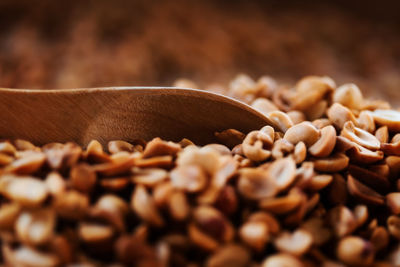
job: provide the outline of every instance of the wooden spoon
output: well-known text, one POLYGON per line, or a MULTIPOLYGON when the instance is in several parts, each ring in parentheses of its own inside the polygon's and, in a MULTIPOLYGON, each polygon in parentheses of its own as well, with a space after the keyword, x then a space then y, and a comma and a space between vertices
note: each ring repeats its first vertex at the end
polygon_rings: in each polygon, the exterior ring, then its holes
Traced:
POLYGON ((130 141, 137 139, 149 140, 158 136, 167 140, 178 141, 185 137, 199 144, 215 142, 214 132, 232 128, 246 133, 252 130, 258 129, 265 125, 273 125, 272 121, 262 114, 245 104, 228 97, 205 91, 193 89, 149 87, 111 87, 107 88, 44 90, 0 89, 0 138, 19 138, 28 140, 38 145, 50 142, 59 142, 74 141, 83 146, 93 139, 99 140, 103 144, 110 140, 120 139, 130 141))

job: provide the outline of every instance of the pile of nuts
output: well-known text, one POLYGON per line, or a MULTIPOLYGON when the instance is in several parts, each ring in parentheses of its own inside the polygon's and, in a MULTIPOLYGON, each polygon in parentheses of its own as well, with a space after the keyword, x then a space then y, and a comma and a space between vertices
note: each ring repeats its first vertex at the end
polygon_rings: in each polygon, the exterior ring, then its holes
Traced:
MULTIPOLYGON (((400 266, 400 112, 390 108, 386 102, 365 100, 356 84, 347 84, 337 87, 332 79, 325 77, 307 77, 299 81, 293 88, 280 86, 271 78, 263 77, 255 81, 241 74, 230 85, 228 94, 251 105, 270 118, 275 123, 245 134, 232 128, 216 133, 216 143, 199 147, 186 138, 177 143, 155 138, 148 142, 140 140, 129 142, 118 140, 109 142, 106 149, 97 141, 91 141, 85 149, 73 143, 50 143, 40 147, 24 140, 5 140, 0 143, 0 220, 1 260, 8 266, 134 266, 281 267, 321 266, 328 267, 353 266, 400 266)), ((175 85, 190 87, 193 83, 182 80, 175 85)))

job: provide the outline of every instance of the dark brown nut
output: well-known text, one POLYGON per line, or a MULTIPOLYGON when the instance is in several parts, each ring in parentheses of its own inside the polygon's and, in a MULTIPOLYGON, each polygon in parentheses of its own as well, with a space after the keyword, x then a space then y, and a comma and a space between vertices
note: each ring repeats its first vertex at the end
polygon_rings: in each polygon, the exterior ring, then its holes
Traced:
POLYGON ((125 188, 131 183, 131 178, 129 177, 113 177, 111 178, 104 178, 100 180, 100 183, 101 187, 109 191, 119 191, 125 188))
POLYGON ((73 188, 84 193, 88 193, 92 191, 97 181, 97 177, 96 173, 90 165, 83 163, 81 163, 71 168, 70 175, 70 183, 73 188))
POLYGON ((17 138, 14 142, 14 144, 17 150, 20 151, 24 151, 28 150, 33 151, 39 151, 40 149, 30 142, 26 140, 18 139, 17 138))
POLYGON ((298 124, 306 120, 305 114, 303 112, 295 110, 293 110, 288 112, 287 113, 287 114, 295 126, 295 124, 298 124))
POLYGON ((220 156, 215 150, 208 148, 203 148, 199 149, 198 147, 193 146, 189 146, 184 149, 179 155, 177 159, 177 166, 192 165, 197 165, 203 169, 207 174, 211 175, 215 173, 218 169, 220 164, 220 156))
POLYGON ((290 117, 285 113, 281 111, 273 111, 268 114, 268 117, 274 122, 276 126, 280 131, 284 133, 290 128, 294 125, 290 117))
POLYGON ((309 182, 308 181, 307 189, 314 191, 319 191, 328 186, 329 186, 333 179, 333 176, 331 175, 325 175, 321 174, 323 175, 316 175, 311 178, 309 182))
POLYGON ((221 212, 214 208, 206 205, 202 205, 194 209, 193 213, 193 217, 194 221, 201 231, 205 234, 218 241, 219 242, 229 242, 233 240, 234 236, 234 229, 231 223, 221 212))
POLYGON ((11 249, 8 245, 4 245, 2 250, 3 250, 4 259, 7 266, 11 266, 32 267, 37 266, 50 267, 54 267, 59 266, 60 262, 58 258, 55 254, 43 252, 39 251, 34 248, 23 246, 19 247, 14 250, 11 249))
POLYGON ((260 201, 259 205, 261 209, 268 211, 275 214, 284 214, 294 210, 295 209, 301 204, 302 198, 300 194, 295 190, 296 191, 291 191, 288 195, 280 197, 271 198, 267 198, 260 201))
POLYGON ((136 184, 140 184, 149 187, 153 187, 158 184, 162 182, 168 178, 168 173, 166 170, 158 168, 149 168, 145 169, 135 168, 135 166, 132 170, 133 173, 132 178, 132 182, 136 184))
POLYGON ((336 253, 338 258, 344 263, 349 265, 366 266, 370 265, 374 260, 375 254, 373 246, 371 243, 359 237, 354 236, 350 236, 344 238, 339 242, 336 253))
POLYGON ((57 196, 54 200, 53 206, 56 212, 60 217, 69 219, 73 220, 77 220, 81 219, 85 217, 89 208, 89 200, 88 196, 80 193, 76 191, 70 190, 72 191, 67 191, 62 194, 57 196))
POLYGON ((399 132, 400 130, 400 113, 399 111, 387 109, 387 110, 382 109, 378 109, 374 111, 373 110, 372 115, 376 123, 380 125, 387 126, 390 131, 399 132))
POLYGON ((56 170, 64 168, 68 168, 74 165, 79 159, 81 157, 82 151, 81 147, 74 143, 70 142, 65 144, 57 143, 52 143, 45 145, 42 149, 46 156, 47 163, 51 168, 56 170))
POLYGON ((237 188, 240 193, 247 198, 255 200, 259 200, 261 199, 275 196, 279 191, 279 187, 277 181, 264 170, 260 169, 250 168, 244 168, 239 171, 240 176, 239 177, 237 188))
POLYGON ((368 210, 367 206, 363 205, 358 205, 354 208, 353 213, 356 220, 357 224, 358 227, 362 226, 368 219, 368 210))
POLYGON ((328 214, 328 219, 331 226, 333 230, 335 235, 340 238, 341 238, 347 235, 352 234, 357 227, 358 225, 357 221, 354 215, 351 210, 344 206, 340 205, 330 210, 328 214))
POLYGON ((398 156, 389 156, 385 158, 385 161, 386 163, 389 167, 390 173, 390 177, 398 179, 397 178, 397 177, 400 173, 400 157, 398 156))
POLYGON ((265 98, 258 98, 254 100, 251 105, 253 108, 257 110, 263 114, 267 116, 270 112, 279 110, 277 106, 271 101, 265 98))
POLYGON ((397 143, 381 143, 381 150, 385 153, 383 154, 389 155, 393 155, 400 156, 400 142, 395 142, 397 143))
POLYGON ((61 175, 59 173, 55 172, 51 172, 46 176, 45 183, 47 187, 48 191, 51 195, 56 196, 63 193, 66 189, 67 186, 65 181, 61 175))
MULTIPOLYGON (((293 151, 295 147, 293 144, 288 141, 284 139, 280 139, 274 142, 271 152, 273 159, 280 159, 284 157, 293 152, 293 151)), ((303 142, 299 142, 299 143, 303 143, 304 144, 303 142)))
POLYGON ((298 229, 292 233, 286 232, 281 233, 274 241, 274 245, 279 251, 288 253, 293 255, 300 256, 306 253, 310 248, 313 242, 312 235, 307 231, 302 229, 298 229))
POLYGON ((327 118, 319 118, 321 119, 317 119, 313 121, 312 120, 312 124, 318 129, 322 129, 323 128, 331 125, 331 121, 327 118))
POLYGON ((168 142, 164 141, 159 138, 154 138, 153 140, 148 143, 147 144, 143 152, 143 157, 146 158, 169 155, 174 156, 178 153, 181 149, 180 145, 172 142, 168 142))
POLYGON ((389 166, 385 163, 381 163, 381 164, 370 165, 368 168, 368 170, 375 173, 376 175, 387 178, 390 176, 390 170, 389 166))
POLYGON ((378 251, 385 249, 388 246, 389 242, 389 234, 385 227, 380 226, 376 228, 375 228, 370 238, 370 241, 373 245, 375 250, 378 251))
POLYGON ((389 139, 389 135, 388 128, 387 126, 383 126, 379 128, 375 131, 375 136, 380 142, 381 143, 388 143, 389 139))
POLYGON ((61 235, 56 235, 58 236, 53 237, 49 246, 51 251, 52 252, 57 255, 61 265, 64 264, 68 264, 73 262, 74 256, 74 250, 71 243, 70 244, 66 237, 61 235))
POLYGON ((348 156, 351 158, 352 162, 363 164, 370 164, 374 163, 383 159, 384 155, 385 154, 381 151, 372 151, 357 144, 353 142, 354 146, 350 148, 347 152, 348 156))
POLYGON ((347 194, 348 196, 347 189, 347 185, 346 181, 343 177, 342 175, 335 173, 337 174, 333 174, 333 179, 328 188, 327 189, 327 197, 329 201, 332 205, 336 205, 343 204, 347 202, 347 194))
POLYGON ((5 154, 10 156, 14 156, 15 155, 17 151, 15 147, 9 142, 7 141, 3 141, 5 142, 0 142, 0 152, 1 154, 5 154))
POLYGON ((247 245, 256 251, 260 252, 263 251, 270 238, 269 233, 268 225, 264 222, 258 221, 249 221, 242 225, 239 230, 239 235, 242 241, 247 245))
POLYGON ((206 187, 208 181, 207 174, 203 170, 203 169, 196 165, 181 165, 172 170, 170 174, 172 184, 175 188, 187 191, 193 193, 201 191, 206 187))
POLYGON ((44 163, 46 159, 46 156, 41 152, 30 151, 25 153, 24 154, 21 158, 17 159, 10 164, 5 167, 4 171, 7 172, 19 174, 21 175, 26 174, 30 174, 34 173, 40 169, 44 163))
POLYGON ((336 89, 333 95, 333 102, 342 104, 350 109, 352 109, 356 110, 361 109, 364 103, 363 95, 357 85, 350 83, 349 84, 345 84, 341 86, 336 89))
POLYGON ((229 185, 228 185, 221 189, 221 190, 215 202, 215 207, 226 215, 231 215, 235 213, 237 211, 238 207, 238 199, 237 194, 234 187, 229 185))
POLYGON ((95 224, 89 223, 81 223, 78 229, 79 237, 83 242, 88 243, 98 243, 110 241, 114 234, 112 227, 104 225, 95 224))
POLYGON ((48 195, 48 191, 45 183, 42 181, 33 177, 25 176, 3 175, 0 179, 0 193, 4 196, 18 203, 23 206, 38 206, 45 201, 48 195))
POLYGON ((289 254, 282 253, 278 253, 267 257, 262 263, 262 267, 279 267, 277 266, 284 267, 305 267, 305 265, 296 257, 289 254))
POLYGON ((390 234, 398 240, 400 240, 400 217, 393 215, 387 219, 387 228, 390 234))
POLYGON ((305 209, 306 209, 305 213, 309 213, 314 210, 319 203, 320 199, 320 197, 319 193, 315 193, 310 197, 309 197, 305 205, 305 209))
POLYGON ((256 212, 251 214, 248 219, 247 221, 250 222, 260 222, 264 223, 268 226, 268 230, 271 235, 275 235, 279 233, 281 228, 279 223, 277 219, 273 216, 270 214, 266 212, 260 211, 261 212, 256 212))
POLYGON ((21 206, 16 203, 8 203, 6 204, 2 204, 0 208, 0 230, 13 230, 15 221, 16 221, 19 215, 21 210, 21 206))
POLYGON ((169 198, 169 209, 171 216, 174 220, 180 221, 185 220, 188 216, 190 212, 190 208, 187 197, 186 196, 182 191, 175 191, 174 193, 173 191, 169 198))
POLYGON ((15 231, 20 241, 27 245, 31 245, 36 246, 44 244, 50 241, 53 236, 55 226, 56 218, 54 211, 49 209, 40 209, 42 210, 23 211, 19 216, 15 224, 15 231))
POLYGON ((135 165, 139 167, 136 160, 140 157, 140 153, 135 153, 131 154, 127 152, 119 152, 109 157, 109 162, 93 165, 92 164, 91 169, 99 174, 106 176, 110 176, 123 175, 129 173, 130 169, 135 165))
POLYGON ((271 153, 267 148, 271 148, 274 141, 274 129, 269 126, 265 126, 259 131, 253 131, 248 134, 242 143, 242 147, 244 155, 251 160, 256 161, 264 161, 270 157, 271 153))
POLYGON ((373 135, 366 131, 356 127, 355 126, 353 122, 350 121, 345 123, 341 132, 341 136, 348 138, 349 140, 358 144, 359 145, 372 150, 376 150, 380 148, 380 143, 378 139, 373 135))
POLYGON ((311 234, 312 238, 314 244, 318 246, 322 245, 330 240, 332 236, 332 232, 330 228, 325 226, 323 220, 320 218, 314 217, 304 222, 301 226, 301 228, 307 231, 311 234))
POLYGON ((13 162, 12 161, 15 159, 13 157, 6 154, 0 153, 0 166, 4 166, 9 164, 13 162))
POLYGON ((134 160, 134 166, 141 168, 169 168, 173 167, 174 163, 173 162, 173 157, 171 156, 161 156, 159 157, 155 157, 144 159, 141 158, 134 160))
POLYGON ((307 147, 309 147, 313 145, 318 140, 319 136, 319 130, 313 126, 310 122, 303 122, 301 123, 293 126, 287 130, 283 138, 288 141, 295 145, 301 141, 305 143, 307 147))
POLYGON ((330 125, 321 129, 321 135, 317 142, 314 143, 308 150, 310 154, 316 157, 325 157, 329 156, 332 152, 336 144, 336 131, 334 127, 330 125))
POLYGON ((378 175, 378 174, 364 168, 360 167, 356 165, 351 164, 348 166, 348 170, 350 174, 361 182, 370 187, 375 189, 380 192, 387 192, 387 191, 390 187, 391 186, 389 181, 386 177, 378 175))
POLYGON ((384 205, 385 201, 385 198, 381 195, 372 189, 363 184, 357 180, 351 175, 349 173, 347 181, 347 187, 350 194, 359 201, 366 204, 375 205, 384 205))
POLYGON ((242 246, 234 244, 230 244, 220 248, 206 260, 205 267, 224 267, 228 266, 243 267, 247 267, 251 259, 251 255, 247 249, 242 246))
POLYGON ((338 103, 334 103, 329 109, 328 108, 327 115, 330 120, 337 128, 342 129, 345 123, 349 121, 355 123, 357 122, 356 118, 352 112, 349 109, 338 103))
POLYGON ((246 135, 241 132, 234 129, 229 129, 221 132, 216 132, 215 135, 218 140, 218 141, 227 146, 230 148, 232 148, 242 143, 246 135))
POLYGON ((357 122, 357 127, 358 127, 370 133, 374 133, 376 128, 373 116, 371 115, 370 111, 361 111, 358 117, 357 122))
POLYGON ((326 158, 315 158, 313 161, 315 170, 323 172, 338 172, 343 170, 347 167, 349 162, 349 158, 345 155, 341 153, 336 153, 326 158))
POLYGON ((214 239, 200 230, 198 226, 197 226, 193 223, 192 223, 188 225, 188 234, 190 239, 193 244, 199 247, 204 250, 209 251, 215 251, 219 246, 219 242, 214 239))
POLYGON ((141 185, 137 185, 132 195, 131 202, 131 206, 137 215, 145 221, 155 226, 160 227, 164 225, 164 221, 159 212, 151 195, 147 191, 145 187, 141 185))
POLYGON ((86 150, 83 154, 85 158, 89 161, 98 163, 102 163, 110 161, 110 156, 106 153, 103 150, 103 148, 101 144, 97 140, 94 140, 90 141, 86 149, 86 150))
POLYGON ((295 146, 293 154, 293 158, 296 164, 300 164, 300 163, 304 162, 307 156, 307 148, 304 142, 300 142, 295 146))
POLYGON ((120 140, 116 140, 108 142, 108 151, 113 154, 123 151, 128 152, 134 152, 135 150, 135 149, 134 145, 133 145, 128 142, 120 140))
POLYGON ((399 215, 400 213, 400 192, 395 192, 391 193, 390 192, 387 196, 386 194, 386 204, 391 212, 392 214, 399 215))

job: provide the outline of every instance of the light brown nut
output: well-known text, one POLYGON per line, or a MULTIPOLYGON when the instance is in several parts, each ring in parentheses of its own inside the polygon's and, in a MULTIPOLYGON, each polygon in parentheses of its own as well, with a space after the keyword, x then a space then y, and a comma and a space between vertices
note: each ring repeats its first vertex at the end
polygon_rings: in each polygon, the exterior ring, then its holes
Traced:
POLYGON ((48 191, 46 186, 44 182, 38 179, 32 177, 26 176, 3 175, 0 179, 0 193, 6 197, 24 206, 38 206, 44 202, 48 195, 48 191))
MULTIPOLYGON (((280 139, 276 141, 275 141, 272 148, 271 152, 273 159, 280 159, 284 157, 293 152, 294 148, 295 148, 293 144, 288 141, 284 139, 280 139)), ((303 143, 304 144, 303 142, 299 142, 299 143, 303 143)))
POLYGON ((358 127, 370 133, 374 133, 376 128, 375 123, 373 117, 370 112, 371 111, 361 111, 358 117, 357 122, 357 127, 358 127))
POLYGON ((231 148, 235 147, 237 145, 242 143, 245 137, 245 134, 237 130, 233 129, 228 129, 221 132, 216 132, 215 135, 218 141, 223 144, 231 148))
POLYGON ((263 261, 262 266, 263 267, 305 267, 305 265, 296 257, 289 254, 283 253, 277 253, 279 254, 274 254, 270 256, 269 256, 263 261))
POLYGON ((400 156, 400 141, 393 143, 381 143, 381 149, 385 155, 393 155, 400 156))
POLYGON ((14 224, 17 219, 19 215, 21 210, 21 206, 16 203, 5 203, 1 205, 0 210, 0 230, 8 230, 12 231, 14 227, 14 224))
POLYGON ((374 172, 353 164, 348 165, 348 170, 350 174, 361 182, 370 187, 375 189, 377 191, 382 192, 386 192, 390 189, 391 185, 389 181, 386 177, 378 175, 378 174, 374 172))
POLYGON ((22 157, 14 161, 10 164, 6 166, 7 167, 3 170, 6 172, 10 172, 22 175, 25 174, 30 174, 34 173, 40 169, 43 165, 46 159, 45 155, 43 153, 39 152, 30 151, 25 153, 22 157))
POLYGON ((131 202, 131 207, 140 218, 149 223, 153 225, 159 227, 164 225, 164 221, 159 212, 151 195, 147 191, 145 187, 141 185, 137 185, 132 195, 131 202))
POLYGON ((104 225, 88 223, 81 223, 79 226, 78 231, 79 237, 83 242, 88 243, 97 243, 110 241, 112 237, 114 234, 112 227, 104 225))
POLYGON ((281 233, 274 241, 274 245, 279 251, 288 253, 296 256, 300 256, 306 253, 310 248, 313 242, 312 235, 307 231, 302 229, 298 229, 292 233, 286 232, 281 233))
POLYGON ((387 196, 386 194, 386 204, 391 212, 392 214, 399 215, 400 213, 400 192, 395 192, 391 193, 390 192, 387 196))
POLYGON ((347 195, 348 197, 347 189, 347 185, 346 181, 343 177, 343 176, 337 173, 336 173, 334 174, 333 175, 333 179, 331 183, 327 189, 327 200, 328 198, 330 204, 335 205, 343 204, 347 202, 347 195))
POLYGON ((192 165, 197 165, 203 169, 207 174, 211 175, 215 173, 219 167, 219 162, 220 156, 215 150, 208 148, 203 148, 199 149, 198 147, 192 146, 188 146, 178 155, 177 162, 177 166, 192 165))
POLYGON ((51 172, 46 176, 45 183, 46 185, 49 193, 54 196, 56 196, 64 192, 65 191, 67 186, 65 181, 61 175, 59 173, 55 172, 51 172))
POLYGON ((293 125, 298 124, 306 120, 305 114, 303 112, 295 110, 294 110, 287 112, 287 114, 293 123, 293 125))
POLYGON ((13 162, 14 158, 11 156, 6 154, 0 153, 0 166, 4 166, 9 164, 13 162))
POLYGON ((373 116, 376 123, 380 125, 387 126, 390 131, 399 132, 400 130, 400 112, 395 110, 386 109, 377 109, 372 112, 372 116, 373 116))
POLYGON ((279 233, 281 229, 279 222, 274 216, 269 213, 263 211, 259 211, 259 212, 252 213, 249 217, 247 221, 250 222, 260 222, 264 223, 268 226, 268 230, 271 235, 275 235, 279 233))
POLYGON ((168 142, 164 141, 157 137, 152 140, 148 143, 147 144, 143 152, 143 157, 146 158, 169 155, 173 156, 177 154, 181 149, 180 145, 172 142, 168 142))
POLYGON ((101 144, 96 140, 91 140, 88 145, 85 152, 83 154, 85 158, 89 161, 98 163, 102 163, 107 162, 110 160, 110 156, 106 153, 103 150, 103 148, 101 144))
POLYGON ((281 111, 273 111, 268 114, 268 117, 274 122, 276 126, 280 131, 284 133, 290 128, 294 125, 290 117, 285 113, 281 111))
POLYGON ((145 159, 141 158, 135 159, 134 162, 134 166, 141 168, 170 168, 174 166, 173 157, 171 156, 162 156, 158 157, 154 157, 145 159))
POLYGON ((188 229, 187 229, 190 240, 193 244, 199 247, 204 250, 209 251, 215 251, 219 246, 219 242, 208 235, 202 232, 193 222, 188 225, 188 229))
POLYGON ((313 121, 312 120, 312 124, 318 129, 321 129, 330 125, 331 125, 331 121, 327 118, 319 118, 321 119, 317 119, 313 121))
POLYGON ((387 228, 390 234, 398 240, 400 240, 400 217, 393 215, 389 217, 388 216, 387 223, 387 228))
POLYGON ((300 194, 297 193, 297 191, 291 191, 288 195, 280 197, 268 198, 261 200, 259 204, 260 208, 275 214, 284 214, 289 212, 292 211, 298 207, 301 203, 302 198, 300 194))
POLYGON ((123 151, 128 152, 134 152, 135 148, 134 145, 133 145, 128 142, 121 140, 116 140, 108 142, 108 151, 113 154, 123 151))
POLYGON ((229 86, 228 95, 232 97, 236 98, 246 103, 248 103, 254 100, 255 96, 256 93, 258 89, 254 80, 247 75, 243 74, 239 74, 230 82, 229 86))
POLYGON ((91 165, 91 169, 97 173, 106 176, 126 175, 131 169, 135 165, 139 167, 136 161, 141 157, 139 152, 131 154, 127 152, 119 152, 109 157, 109 162, 101 163, 102 164, 91 165))
POLYGON ((121 176, 123 177, 102 178, 99 183, 100 183, 101 187, 107 190, 107 191, 111 191, 114 192, 122 190, 128 186, 131 182, 131 178, 126 176, 121 176))
POLYGON ((17 138, 14 142, 14 144, 17 150, 20 151, 24 151, 28 150, 33 151, 39 151, 40 149, 30 142, 26 140, 18 139, 17 138))
POLYGON ((379 128, 375 131, 375 136, 380 142, 381 143, 388 143, 389 139, 389 135, 388 128, 387 126, 383 126, 379 128))
POLYGON ((332 152, 336 144, 336 131, 334 127, 330 125, 321 129, 321 135, 319 138, 308 150, 310 154, 316 157, 325 157, 329 156, 332 152))
POLYGON ((385 249, 388 246, 389 242, 389 234, 385 227, 380 226, 376 228, 375 228, 370 238, 370 241, 373 245, 375 250, 378 251, 385 249))
POLYGON ((321 117, 325 114, 328 107, 328 101, 324 100, 322 100, 315 103, 316 104, 309 106, 306 110, 305 108, 304 113, 308 119, 308 120, 312 121, 321 117))
POLYGON ((239 235, 242 241, 243 242, 250 247, 256 251, 260 252, 263 251, 270 238, 270 236, 268 226, 265 222, 257 221, 250 221, 245 223, 240 227, 239 231, 239 235))
POLYGON ((15 231, 20 241, 25 244, 35 246, 42 245, 49 242, 52 237, 53 237, 56 220, 56 217, 54 211, 49 209, 43 209, 39 210, 23 211, 19 216, 15 224, 15 231))
POLYGON ((248 266, 251 259, 251 255, 248 250, 244 247, 239 245, 233 244, 229 244, 220 248, 206 260, 205 267, 223 267, 227 266, 244 267, 248 266))
POLYGON ((269 126, 266 126, 259 131, 253 131, 248 134, 242 143, 242 147, 244 155, 251 160, 256 161, 263 161, 269 158, 272 153, 268 150, 271 148, 274 141, 274 132, 273 128, 269 126))
POLYGON ((121 198, 115 195, 109 194, 105 194, 100 197, 94 206, 98 209, 107 211, 120 214, 124 216, 129 213, 129 208, 128 203, 127 203, 121 198))
POLYGON ((368 149, 375 150, 379 149, 380 147, 380 143, 378 139, 373 135, 366 131, 356 127, 355 126, 351 121, 345 123, 341 132, 341 136, 348 138, 349 140, 358 144, 368 149))
POLYGON ((187 197, 186 196, 182 191, 175 191, 174 193, 173 191, 169 198, 169 209, 171 217, 175 220, 180 221, 185 220, 188 216, 190 212, 190 208, 187 197))
POLYGON ((157 207, 162 207, 168 204, 168 200, 170 196, 174 190, 174 188, 170 182, 169 181, 167 182, 161 183, 156 186, 153 190, 153 195, 154 201, 157 207))
POLYGON ((312 177, 308 183, 307 188, 308 189, 314 191, 319 191, 328 186, 329 186, 333 179, 333 176, 331 175, 322 174, 320 175, 316 175, 312 177))
POLYGON ((189 88, 196 89, 200 88, 194 81, 189 79, 184 78, 180 78, 176 80, 175 80, 173 84, 174 87, 189 88))
POLYGON ((350 236, 344 238, 339 242, 336 253, 338 258, 344 263, 349 265, 366 266, 370 265, 374 260, 375 254, 373 246, 371 243, 359 237, 354 236, 350 236))
POLYGON ((46 267, 54 267, 59 266, 60 262, 56 255, 51 253, 42 252, 30 247, 26 246, 22 246, 13 250, 7 245, 3 245, 3 253, 7 266, 35 267, 37 266, 46 267))
POLYGON ((327 115, 330 120, 337 128, 342 129, 345 123, 349 121, 355 123, 357 122, 356 118, 352 112, 349 109, 338 103, 334 103, 329 109, 328 108, 327 115))
POLYGON ((348 84, 344 84, 336 89, 333 95, 333 102, 342 104, 343 105, 351 109, 353 109, 357 110, 362 108, 364 100, 361 92, 357 85, 353 84, 354 83, 350 83, 348 84))
POLYGON ((196 165, 182 165, 178 166, 170 172, 171 181, 173 186, 178 189, 184 190, 193 193, 198 192, 203 190, 207 184, 208 179, 207 175, 203 170, 203 169, 196 165))
POLYGON ((350 148, 347 152, 348 156, 351 158, 352 162, 363 164, 371 164, 379 161, 383 159, 385 154, 381 151, 372 151, 357 144, 353 142, 354 146, 350 148))
POLYGON ((234 236, 234 228, 230 221, 219 211, 211 206, 202 205, 195 208, 193 212, 193 219, 196 224, 202 232, 214 239, 220 242, 229 242, 233 240, 234 236))
POLYGON ((327 242, 331 239, 332 235, 332 233, 331 228, 325 226, 323 221, 321 218, 313 217, 315 218, 311 218, 304 222, 301 226, 301 228, 307 231, 311 234, 313 242, 315 245, 319 246, 327 242))
POLYGON ((278 182, 264 170, 260 169, 252 168, 244 168, 239 171, 239 178, 237 187, 240 194, 247 198, 254 200, 259 200, 261 199, 275 196, 279 191, 278 182))
POLYGON ((279 110, 277 106, 271 101, 265 98, 258 98, 254 100, 251 105, 253 108, 257 110, 263 114, 267 116, 270 112, 279 110))
POLYGON ((15 155, 17 151, 15 147, 9 142, 7 141, 3 141, 5 142, 0 142, 0 152, 1 154, 5 154, 10 156, 14 156, 15 155))
POLYGON ((357 227, 358 225, 355 217, 351 210, 344 206, 340 205, 333 208, 329 211, 328 216, 329 223, 331 226, 333 230, 335 235, 339 238, 341 238, 347 235, 352 234, 357 227))
POLYGON ((88 193, 92 191, 97 181, 97 177, 96 173, 91 166, 85 163, 81 163, 72 167, 70 173, 70 183, 73 188, 84 193, 88 193))
POLYGON ((291 157, 286 157, 286 158, 275 160, 269 167, 267 171, 268 171, 268 175, 270 179, 274 179, 279 190, 281 191, 287 189, 294 181, 296 174, 296 165, 294 161, 291 157))
POLYGON ((303 219, 307 212, 308 206, 307 200, 307 196, 304 193, 300 195, 302 198, 301 203, 298 208, 287 216, 284 220, 284 224, 290 227, 297 226, 301 223, 303 219))
POLYGON ((296 164, 300 164, 300 163, 304 162, 307 156, 307 148, 304 142, 300 142, 295 146, 293 154, 293 158, 296 164))
POLYGON ((302 189, 307 188, 312 178, 315 176, 314 165, 312 162, 307 162, 307 161, 302 163, 301 167, 296 170, 296 180, 295 187, 302 189))
POLYGON ((293 126, 287 130, 283 138, 288 141, 295 145, 301 141, 305 143, 307 147, 309 147, 313 145, 318 140, 319 136, 319 130, 313 126, 310 122, 303 122, 301 123, 293 126))
POLYGON ((71 190, 63 193, 64 194, 59 195, 54 199, 53 206, 56 212, 60 217, 69 219, 73 220, 77 220, 81 219, 86 216, 87 212, 89 208, 89 200, 88 196, 73 190, 71 190))
POLYGON ((64 144, 58 143, 54 143, 46 144, 42 149, 46 156, 47 163, 51 168, 56 170, 61 169, 68 168, 74 165, 78 161, 81 156, 82 152, 82 148, 76 144, 71 142, 64 144))
POLYGON ((349 173, 347 181, 347 187, 350 194, 359 201, 366 204, 375 205, 384 205, 385 201, 385 198, 377 192, 358 181, 351 175, 349 173))
POLYGON ((363 205, 358 205, 353 209, 353 213, 356 220, 357 224, 358 227, 362 226, 368 219, 368 210, 367 206, 363 205))
POLYGON ((315 170, 323 172, 338 172, 343 170, 347 167, 349 162, 349 158, 344 154, 340 153, 336 153, 326 158, 315 158, 313 161, 315 170))
POLYGON ((390 177, 396 178, 397 180, 397 177, 400 173, 400 157, 398 156, 389 156, 385 158, 386 165, 387 164, 389 167, 390 173, 390 177))
POLYGON ((221 155, 223 156, 230 155, 231 155, 231 150, 226 146, 221 144, 211 143, 213 144, 208 144, 203 147, 208 148, 209 148, 213 149, 221 155))
POLYGON ((133 173, 132 178, 132 182, 136 184, 140 184, 149 187, 153 187, 159 183, 160 183, 168 178, 168 173, 166 170, 158 168, 152 168, 142 169, 134 167, 132 170, 133 173))

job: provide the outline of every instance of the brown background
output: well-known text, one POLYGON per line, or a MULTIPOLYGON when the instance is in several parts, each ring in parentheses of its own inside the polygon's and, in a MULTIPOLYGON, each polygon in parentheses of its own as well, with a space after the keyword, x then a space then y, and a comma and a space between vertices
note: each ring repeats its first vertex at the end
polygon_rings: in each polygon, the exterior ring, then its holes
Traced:
POLYGON ((62 88, 119 85, 171 85, 174 80, 180 77, 192 78, 202 86, 210 83, 219 82, 225 84, 239 72, 249 73, 254 79, 263 74, 271 75, 282 82, 292 82, 307 74, 330 75, 339 83, 356 82, 363 91, 374 97, 384 97, 394 103, 400 103, 400 19, 397 1, 333 1, 329 3, 321 1, 159 1, 59 1, 1 0, 0 5, 0 86, 22 88, 62 88))

